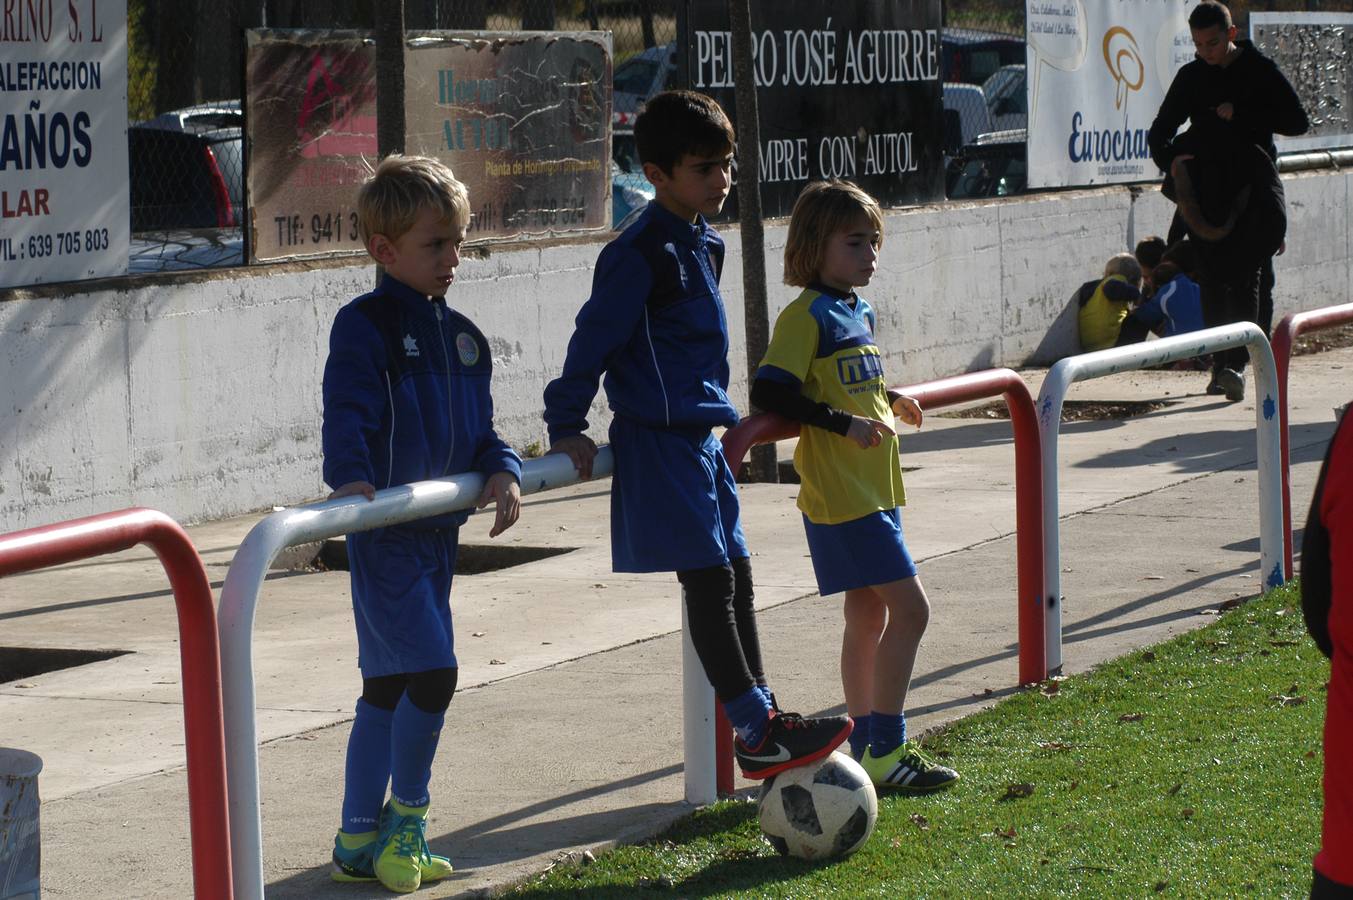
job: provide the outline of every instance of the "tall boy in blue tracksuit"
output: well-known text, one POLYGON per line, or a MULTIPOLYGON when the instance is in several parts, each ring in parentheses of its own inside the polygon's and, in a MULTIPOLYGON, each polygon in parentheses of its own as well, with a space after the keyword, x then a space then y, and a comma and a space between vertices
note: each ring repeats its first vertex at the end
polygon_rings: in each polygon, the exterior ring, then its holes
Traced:
POLYGON ((615 458, 611 512, 613 569, 624 572, 675 571, 684 590, 690 636, 705 672, 737 733, 735 752, 744 776, 760 779, 825 756, 849 736, 852 724, 847 716, 808 718, 777 710, 765 682, 754 613, 751 570, 740 524, 737 485, 711 428, 735 425, 739 416, 728 397, 727 328, 718 284, 725 244, 703 217, 718 214, 729 191, 734 132, 725 114, 712 98, 686 90, 654 96, 636 122, 635 135, 641 163, 657 195, 637 221, 604 249, 597 262, 591 296, 579 312, 561 376, 547 385, 544 400, 552 452, 567 453, 584 478, 590 477, 596 446, 586 435, 588 411, 602 376, 613 418, 609 438, 615 458))
MULTIPOLYGON (((487 476, 479 507, 497 501, 492 537, 512 526, 519 514, 520 460, 492 429, 490 349, 483 335, 468 319, 448 308, 443 297, 453 280, 471 213, 465 188, 438 160, 394 155, 384 159, 358 194, 359 223, 369 254, 386 269, 378 288, 341 308, 333 324, 323 383, 323 471, 335 498, 360 494, 371 500, 378 489, 470 471, 487 476)), ((447 858, 430 854, 425 835, 432 761, 457 678, 449 595, 463 513, 455 513, 348 535, 348 551, 363 686, 348 746, 341 828, 336 837, 331 874, 336 882, 379 881, 392 891, 410 892, 453 871, 447 858)))

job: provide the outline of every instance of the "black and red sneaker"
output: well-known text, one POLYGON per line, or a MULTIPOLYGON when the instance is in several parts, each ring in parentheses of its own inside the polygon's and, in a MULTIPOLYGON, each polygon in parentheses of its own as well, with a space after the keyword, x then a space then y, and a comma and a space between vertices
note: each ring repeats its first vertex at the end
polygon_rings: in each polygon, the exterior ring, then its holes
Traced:
POLYGON ((734 741, 735 755, 744 776, 749 779, 765 779, 789 769, 807 764, 825 757, 846 740, 853 729, 853 720, 847 715, 807 718, 795 713, 785 713, 774 710, 771 715, 766 734, 758 746, 750 748, 739 738, 734 741))

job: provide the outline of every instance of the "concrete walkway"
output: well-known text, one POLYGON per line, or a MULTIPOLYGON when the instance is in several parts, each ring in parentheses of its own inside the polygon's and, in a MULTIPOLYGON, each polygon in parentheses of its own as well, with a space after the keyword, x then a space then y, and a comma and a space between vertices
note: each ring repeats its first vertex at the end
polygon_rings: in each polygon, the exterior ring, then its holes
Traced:
MULTIPOLYGON (((441 897, 495 889, 530 876, 565 852, 643 838, 690 811, 682 798, 679 604, 673 577, 617 575, 609 571, 607 482, 527 498, 520 524, 494 544, 564 552, 495 571, 457 577, 453 596, 462 686, 448 714, 433 779, 432 847, 452 857, 458 874, 418 896, 441 897)), ((130 650, 117 658, 0 684, 0 744, 31 750, 46 761, 41 780, 44 896, 180 898, 191 890, 179 662, 173 607, 160 566, 148 549, 0 580, 0 646, 130 650)), ((1163 409, 1130 419, 1066 424, 1060 442, 1065 671, 1071 673, 1206 622, 1221 602, 1260 590, 1253 394, 1237 406, 1203 394, 1203 374, 1152 371, 1111 376, 1073 386, 1068 400, 1165 401, 1163 409)), ((904 435, 902 451, 909 497, 904 526, 934 607, 908 706, 917 733, 985 707, 1013 691, 1016 680, 1013 456, 1009 421, 948 418, 934 410, 921 432, 904 435)), ((266 871, 269 897, 387 896, 382 890, 330 884, 326 867, 341 798, 344 748, 359 682, 346 573, 278 572, 266 585, 257 616, 255 646, 266 871)), ((760 628, 771 681, 784 706, 808 713, 842 710, 839 680, 840 598, 817 596, 792 485, 744 487, 743 513, 757 579, 760 628)), ((1353 349, 1299 357, 1291 364, 1292 498, 1301 525, 1337 407, 1353 398, 1353 349)), ((189 528, 216 588, 256 516, 189 528)), ((462 531, 462 544, 485 545, 491 518, 476 515, 462 531)), ((1024 373, 1035 395, 1044 372, 1024 373)))

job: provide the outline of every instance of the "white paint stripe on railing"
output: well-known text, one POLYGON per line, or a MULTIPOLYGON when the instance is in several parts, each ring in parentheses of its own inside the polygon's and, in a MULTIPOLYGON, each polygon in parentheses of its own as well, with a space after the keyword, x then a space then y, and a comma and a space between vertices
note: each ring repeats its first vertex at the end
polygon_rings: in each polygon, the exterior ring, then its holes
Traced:
POLYGON ((1074 382, 1191 358, 1243 345, 1249 350, 1254 385, 1260 528, 1261 572, 1266 589, 1284 581, 1283 560, 1281 466, 1276 367, 1270 345, 1257 325, 1246 322, 1206 329, 1182 335, 1068 357, 1055 364, 1044 379, 1037 402, 1042 457, 1043 517, 1046 620, 1046 665, 1050 672, 1062 665, 1061 589, 1060 580, 1058 487, 1058 439, 1061 411, 1067 390, 1074 382))
MULTIPOLYGON (((273 559, 287 547, 475 507, 484 486, 484 476, 474 473, 380 490, 372 502, 358 496, 278 511, 259 522, 245 538, 232 561, 222 587, 218 613, 234 892, 235 900, 262 900, 264 892, 255 686, 253 672, 253 628, 260 590, 273 559)), ((523 463, 521 491, 523 495, 579 482, 578 475, 567 455, 551 455, 523 463)), ((614 466, 610 447, 602 447, 593 463, 593 478, 610 475, 614 466)))

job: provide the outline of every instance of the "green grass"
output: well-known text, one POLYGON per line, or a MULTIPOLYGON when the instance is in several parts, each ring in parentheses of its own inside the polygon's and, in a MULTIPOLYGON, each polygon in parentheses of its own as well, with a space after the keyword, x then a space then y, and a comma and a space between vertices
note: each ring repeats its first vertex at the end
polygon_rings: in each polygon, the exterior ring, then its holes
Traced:
POLYGON ((650 843, 616 849, 586 866, 561 866, 515 889, 513 897, 750 896, 754 897, 1211 896, 1306 896, 1310 886, 1310 860, 1319 840, 1322 725, 1329 665, 1305 634, 1296 586, 1290 585, 1224 615, 1207 627, 1146 651, 1137 651, 1081 676, 1045 683, 955 724, 927 740, 927 746, 964 775, 956 789, 929 797, 881 796, 877 829, 863 850, 843 861, 815 865, 778 857, 759 836, 754 803, 733 800, 699 811, 650 843))

